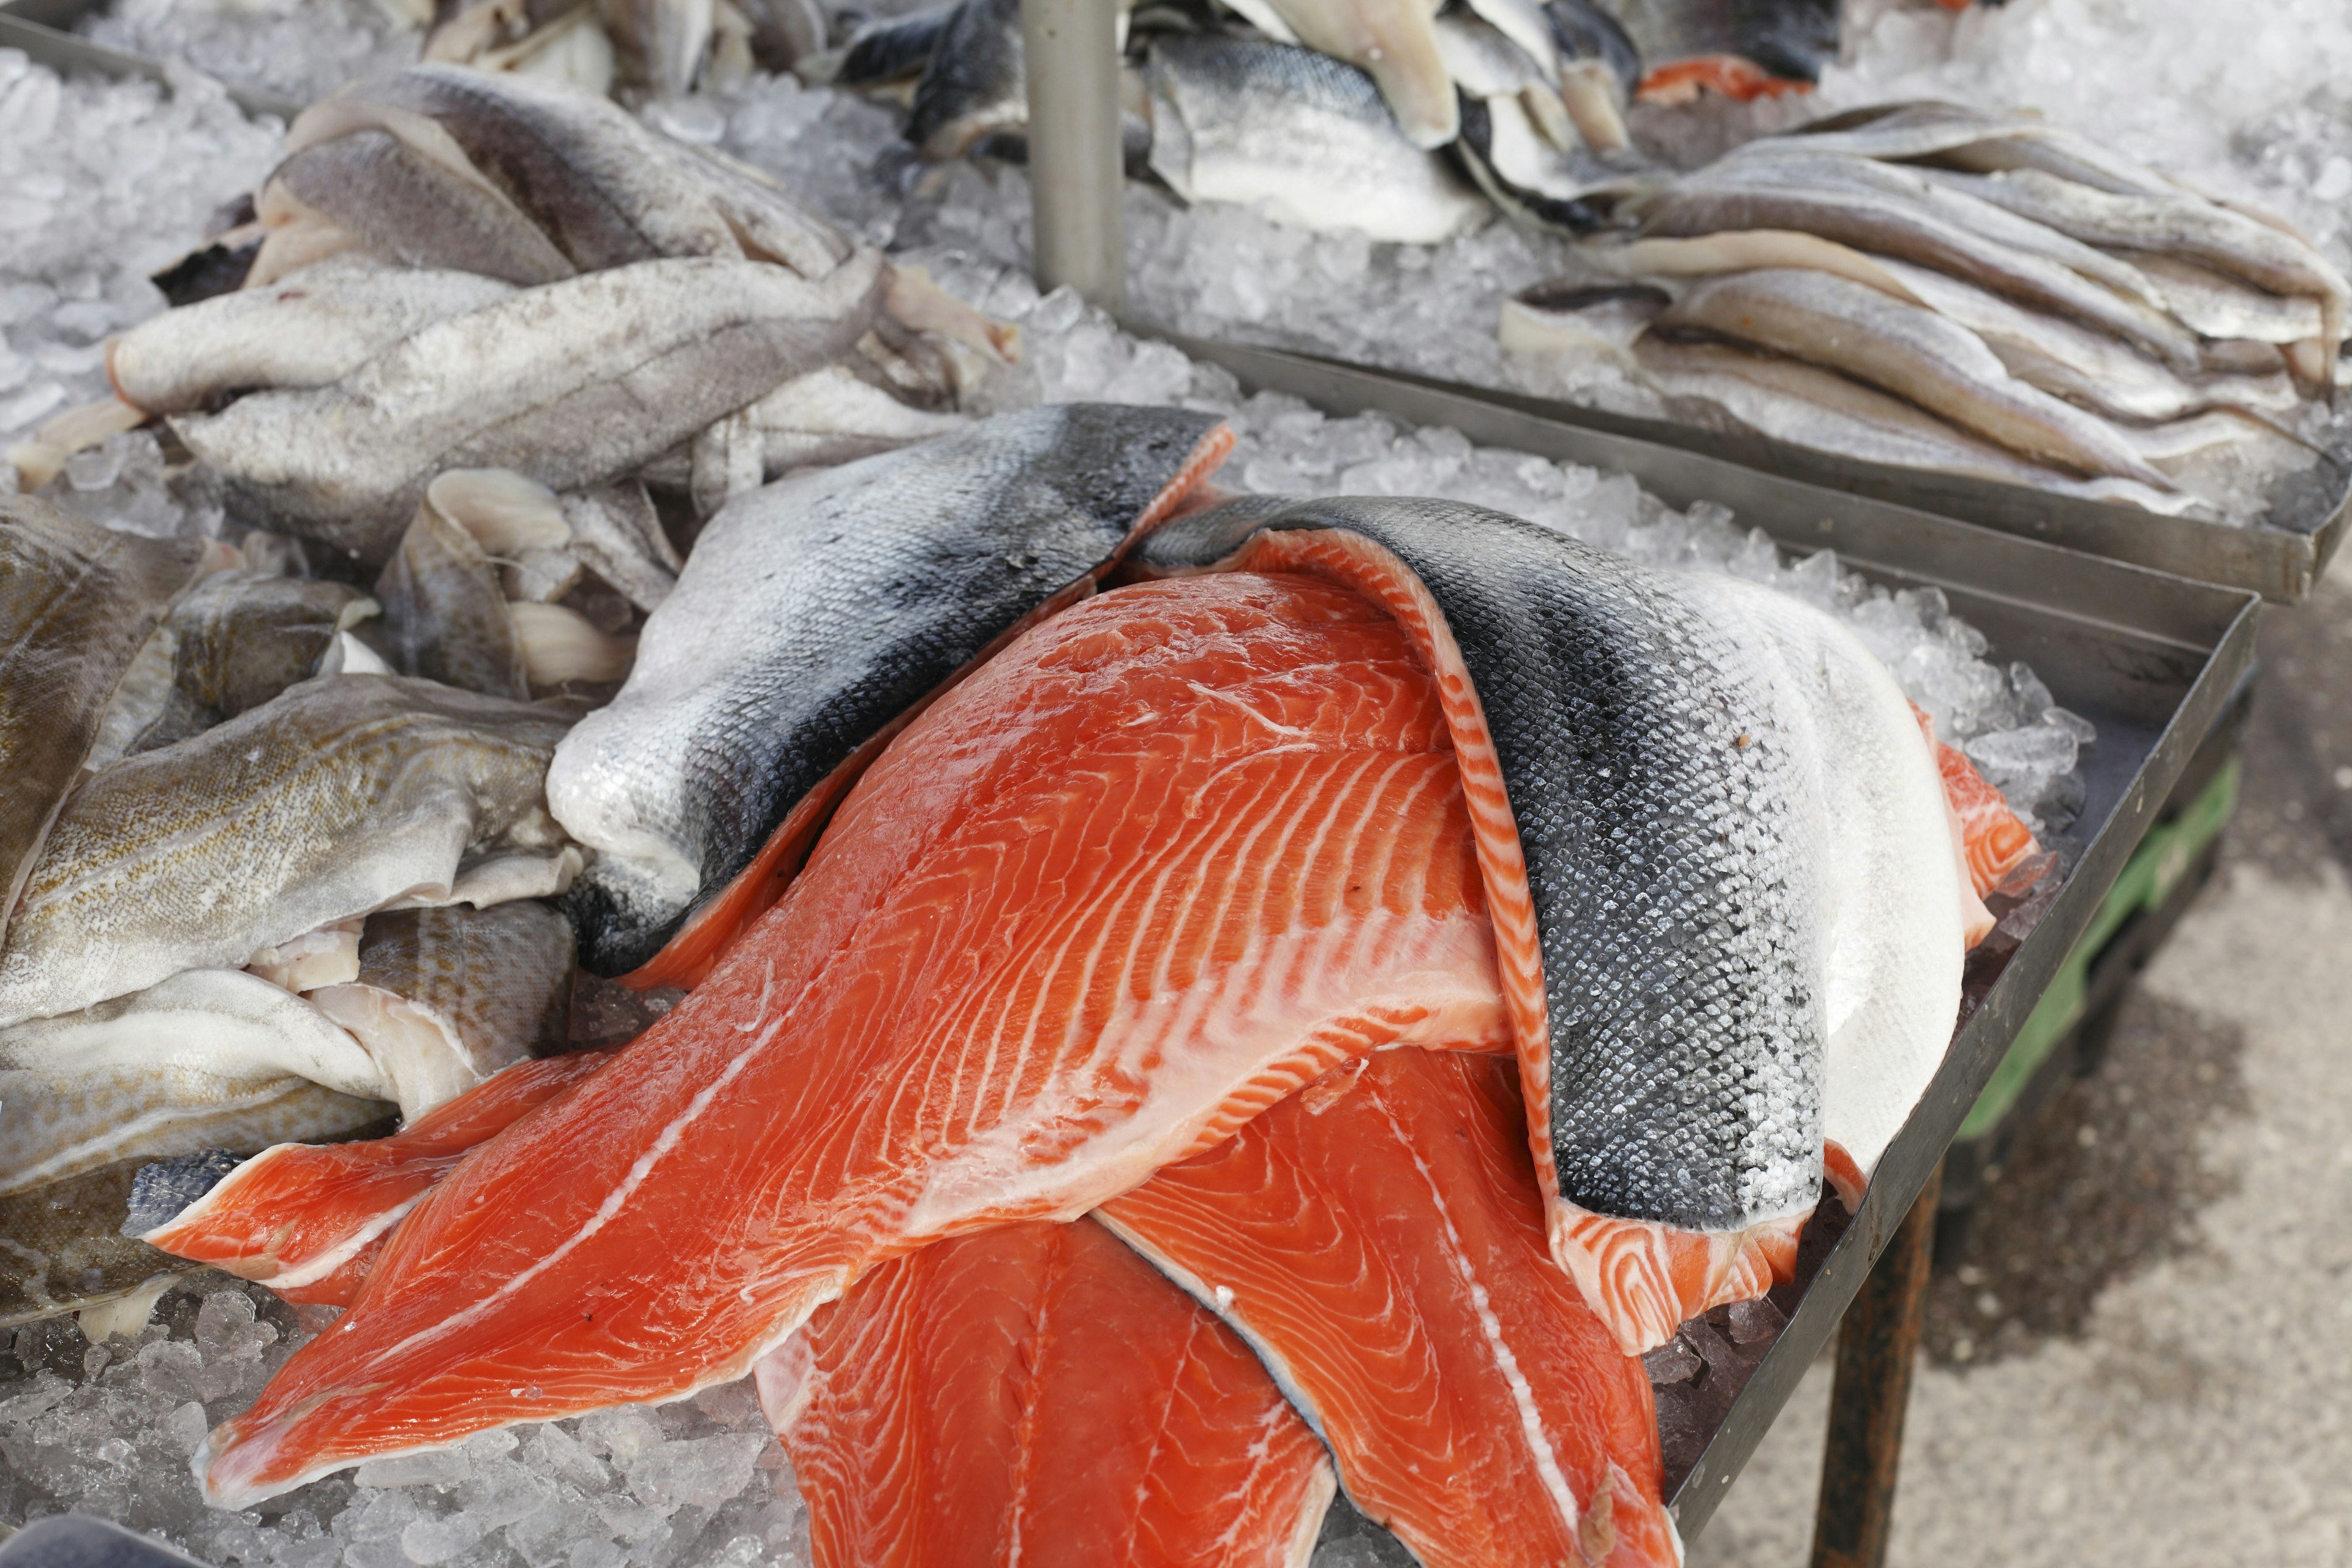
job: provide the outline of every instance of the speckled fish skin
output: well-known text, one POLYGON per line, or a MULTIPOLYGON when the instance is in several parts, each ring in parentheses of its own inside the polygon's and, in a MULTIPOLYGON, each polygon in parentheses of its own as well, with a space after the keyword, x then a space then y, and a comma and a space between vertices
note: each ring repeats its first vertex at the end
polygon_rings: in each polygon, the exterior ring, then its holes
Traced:
POLYGON ((340 547, 373 564, 388 558, 433 476, 446 468, 509 468, 560 491, 614 481, 782 383, 848 353, 879 311, 890 268, 870 250, 814 285, 768 263, 697 258, 655 260, 570 279, 426 327, 327 388, 254 394, 216 415, 178 416, 173 427, 194 455, 222 474, 235 494, 296 532, 340 547))
POLYGON ((530 698, 520 638, 509 611, 497 568, 472 536, 427 500, 419 510, 375 585, 374 595, 383 606, 388 659, 400 673, 490 696, 523 700, 530 698))
POLYGON ((1486 204, 1444 161, 1405 137, 1365 70, 1312 49, 1248 39, 1171 36, 1154 41, 1146 70, 1152 108, 1151 168, 1188 200, 1270 205, 1284 220, 1318 229, 1355 228, 1380 239, 1433 244, 1485 217, 1486 204))
POLYGON ((1496 778, 1475 778, 1478 752, 1457 738, 1502 957, 1505 994, 1538 1004, 1540 1041, 1521 1029, 1521 1059, 1553 1159, 1550 1194, 1590 1212, 1720 1234, 1811 1209, 1818 1192, 1823 1029, 1813 882, 1819 826, 1801 792, 1805 775, 1780 729, 1769 670, 1669 577, 1503 514, 1457 503, 1358 498, 1297 503, 1268 517, 1211 512, 1160 529, 1138 551, 1142 568, 1202 568, 1224 561, 1265 571, 1249 537, 1338 533, 1370 542, 1418 578, 1449 633, 1491 743, 1496 778), (1495 813, 1523 858, 1525 895, 1517 900, 1489 858, 1495 813), (1515 902, 1532 929, 1534 953, 1514 941, 1515 902))
POLYGON ((361 942, 359 983, 390 991, 442 1016, 456 1029, 484 1077, 527 1057, 558 1054, 566 1046, 575 945, 569 923, 558 910, 536 900, 519 900, 485 910, 457 906, 388 911, 370 916, 361 942))
POLYGON ((308 680, 261 707, 177 744, 125 760, 94 776, 74 795, 35 867, 0 960, 0 1023, 64 1013, 143 988, 187 968, 242 965, 257 949, 389 905, 485 899, 551 879, 569 850, 544 810, 542 784, 547 762, 570 720, 551 710, 394 677, 342 675, 308 680))
POLYGON ((609 100, 513 76, 432 63, 350 89, 335 100, 352 123, 374 110, 423 117, 445 132, 478 172, 536 222, 557 249, 583 272, 663 257, 766 258, 813 279, 850 259, 854 247, 837 230, 804 211, 762 175, 655 133, 609 100))
POLYGON ((297 271, 268 286, 236 290, 159 314, 109 341, 107 367, 119 397, 151 414, 180 413, 208 406, 235 393, 256 389, 326 385, 425 325, 490 304, 512 292, 511 285, 464 271, 422 270, 341 257, 297 271))
POLYGON ((173 686, 161 712, 131 740, 128 751, 148 752, 199 732, 264 703, 312 675, 336 635, 373 613, 374 602, 347 584, 268 575, 242 569, 214 574, 182 600, 166 622, 174 642, 173 686))
POLYGON ((125 1299, 157 1279, 191 1272, 201 1265, 174 1258, 118 1232, 141 1161, 135 1159, 50 1184, 0 1194, 0 1233, 9 1243, 0 1249, 0 1331, 125 1299))
POLYGON ((602 974, 634 970, 652 958, 697 903, 746 869, 798 805, 1033 611, 1091 581, 1156 501, 1221 458, 1226 439, 1215 417, 1168 409, 1074 404, 1005 415, 931 442, 768 487, 725 509, 703 532, 674 591, 646 624, 634 672, 612 705, 588 716, 559 749, 548 781, 550 806, 576 839, 598 852, 570 900, 585 965, 602 974))
POLYGON ((1660 317, 1653 331, 1700 331, 1832 368, 1902 396, 2022 455, 2097 477, 2126 478, 2161 491, 2174 488, 2168 478, 2142 459, 2123 434, 2086 410, 2074 407, 2012 376, 1997 355, 1964 326, 1847 279, 1806 268, 1767 268, 1698 280, 1660 317))
POLYGON ((468 179, 388 131, 368 128, 297 150, 269 176, 272 186, 358 237, 373 256, 405 266, 467 271, 527 288, 573 275, 577 269, 523 212, 478 178, 468 179))
POLYGON ((27 498, 0 495, 0 775, 7 784, 0 793, 0 936, 5 936, 17 900, 52 824, 95 742, 108 700, 148 639, 201 571, 205 548, 199 541, 157 541, 106 529, 27 498))

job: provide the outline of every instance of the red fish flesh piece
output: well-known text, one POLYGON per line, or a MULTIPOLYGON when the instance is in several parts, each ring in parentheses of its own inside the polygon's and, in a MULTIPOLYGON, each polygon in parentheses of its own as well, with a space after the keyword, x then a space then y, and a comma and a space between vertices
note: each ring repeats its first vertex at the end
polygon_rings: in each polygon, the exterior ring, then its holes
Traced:
POLYGON ((1509 1048, 1471 827, 1438 691, 1397 626, 1355 594, 1311 579, 1241 575, 1139 585, 1091 599, 1030 632, 929 708, 867 772, 784 897, 681 1005, 567 1097, 562 1116, 530 1117, 465 1162, 406 1216, 339 1330, 302 1348, 248 1411, 218 1427, 194 1463, 215 1501, 236 1507, 363 1458, 444 1446, 482 1429, 625 1402, 669 1400, 739 1376, 870 1267, 930 1241, 1021 1219, 1074 1217, 1206 1146, 1341 1060, 1394 1045, 1509 1048))
POLYGON ((604 1066, 614 1052, 592 1051, 517 1062, 388 1138, 329 1145, 279 1144, 246 1161, 177 1216, 140 1238, 160 1249, 265 1285, 290 1301, 342 1306, 350 1305, 394 1226, 469 1152, 604 1066))
POLYGON ((944 1241, 877 1267, 757 1366, 760 1398, 787 1447, 809 1513, 816 1568, 1304 1568, 1335 1487, 1329 1458, 1240 1338, 1092 1221, 1019 1224, 944 1241))
POLYGON ((1097 1216, 1244 1333, 1331 1447, 1350 1500, 1397 1535, 1428 1568, 1516 1568, 1566 1563, 1654 1568, 1680 1562, 1679 1541, 1662 1503, 1660 1444, 1649 1380, 1551 1260, 1516 1071, 1493 1057, 1396 1050, 1340 1068, 1210 1150, 1105 1205, 1097 1216))

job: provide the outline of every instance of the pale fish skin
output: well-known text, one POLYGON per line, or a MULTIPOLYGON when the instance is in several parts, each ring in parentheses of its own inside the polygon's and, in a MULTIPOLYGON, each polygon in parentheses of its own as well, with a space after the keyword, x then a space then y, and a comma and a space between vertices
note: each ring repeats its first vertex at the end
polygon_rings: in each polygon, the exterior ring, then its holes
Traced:
POLYGON ((780 267, 740 260, 678 258, 637 263, 532 289, 419 331, 328 388, 253 394, 217 415, 178 416, 173 427, 190 450, 286 527, 376 563, 387 558, 434 475, 447 468, 509 468, 558 490, 608 484, 785 382, 845 355, 868 330, 888 285, 889 265, 869 250, 814 284, 780 267))
POLYGON ((464 901, 483 904, 560 891, 578 858, 544 811, 545 766, 570 720, 553 711, 404 679, 346 674, 308 680, 261 707, 177 744, 126 759, 87 781, 60 816, 33 872, 0 961, 0 1024, 66 1013, 151 986, 184 969, 240 966, 257 952, 322 926, 388 907, 464 901))
POLYGON ((390 1083, 408 1120, 471 1089, 501 1068, 528 1057, 560 1053, 566 1046, 575 950, 570 925, 562 914, 537 900, 521 900, 478 911, 460 906, 385 912, 370 917, 361 945, 357 979, 311 992, 310 1002, 360 1039, 390 1083))
POLYGON ((205 407, 240 391, 328 385, 421 328, 495 302, 514 291, 506 282, 466 272, 417 270, 384 265, 363 257, 344 255, 300 270, 272 285, 228 292, 160 314, 108 341, 107 366, 119 397, 150 414, 183 413, 205 407))
POLYGON ((1319 230, 1357 229, 1377 239, 1434 244, 1486 219, 1490 210, 1474 188, 1402 134, 1364 72, 1308 48, 1232 39, 1171 37, 1154 43, 1147 67, 1152 121, 1151 167, 1189 202, 1219 201, 1260 207, 1280 220, 1319 230))
POLYGON ((358 239, 373 256, 404 266, 468 271, 524 287, 559 280, 577 270, 541 229, 510 199, 469 168, 457 167, 389 130, 370 126, 293 152, 268 178, 272 207, 285 205, 328 221, 358 239))
POLYGON ((206 547, 198 541, 156 541, 103 528, 28 498, 0 494, 0 929, 2 935, 51 826, 100 736, 102 713, 146 643, 206 565, 206 547))
POLYGON ((2095 477, 2128 478, 2158 491, 2174 488, 2163 474, 2142 460, 2113 426, 2013 378, 1988 347, 1962 326, 1843 278, 1811 270, 1767 269, 1700 280, 1688 288, 1651 330, 1705 332, 1833 369, 1904 397, 2023 455, 2095 477))
POLYGON ((1437 7, 1425 0, 1265 0, 1298 42, 1314 50, 1358 67, 1371 75, 1404 137, 1419 149, 1434 150, 1453 141, 1459 132, 1458 105, 1436 39, 1433 19, 1437 7))
POLYGON ((120 1234, 135 1173, 145 1163, 216 1151, 247 1154, 283 1141, 324 1142, 388 1123, 395 1109, 383 1100, 386 1083, 359 1043, 303 1000, 257 977, 232 971, 197 969, 148 990, 78 1013, 0 1029, 0 1327, 121 1300, 184 1269, 177 1261, 120 1234))

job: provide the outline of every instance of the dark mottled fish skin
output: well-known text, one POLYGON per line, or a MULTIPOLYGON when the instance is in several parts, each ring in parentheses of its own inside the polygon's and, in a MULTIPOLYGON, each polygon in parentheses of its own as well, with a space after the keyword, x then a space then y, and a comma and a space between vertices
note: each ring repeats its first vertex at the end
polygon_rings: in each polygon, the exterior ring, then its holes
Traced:
POLYGON ((421 154, 386 131, 364 130, 302 149, 279 166, 271 180, 297 199, 355 234, 378 256, 412 267, 457 269, 529 287, 571 276, 577 269, 521 210, 421 154))
POLYGON ((131 742, 130 752, 144 752, 185 738, 259 705, 315 673, 320 656, 366 601, 360 590, 343 584, 282 577, 239 570, 216 574, 204 581, 175 607, 167 622, 176 640, 173 689, 163 711, 131 742))
POLYGON ((863 89, 880 87, 919 77, 928 68, 939 42, 959 6, 951 4, 909 15, 878 20, 863 28, 846 50, 833 82, 842 88, 863 89))
POLYGON ((1682 60, 1727 53, 1746 59, 1783 79, 1815 83, 1823 64, 1835 58, 1839 46, 1842 0, 1611 0, 1609 6, 1643 60, 1654 68, 1682 60))
MULTIPOLYGON (((1801 775, 1778 743, 1769 684, 1751 658, 1675 591, 1675 579, 1498 512, 1444 501, 1353 498, 1296 503, 1262 520, 1265 530, 1347 530, 1383 546, 1414 572, 1444 614, 1486 712, 1523 850, 1538 928, 1550 1024, 1551 1131, 1559 1196, 1592 1213, 1724 1233, 1796 1206, 1817 1188, 1824 1044, 1808 943, 1806 867, 1783 850, 1801 775)), ((1140 570, 1202 570, 1227 555, 1245 512, 1223 509, 1167 525, 1145 540, 1134 558, 1140 570)))
POLYGON ((575 945, 570 923, 560 911, 540 901, 520 900, 483 910, 457 906, 384 912, 369 917, 361 941, 359 981, 404 997, 446 1019, 477 1058, 501 1063, 529 1056, 558 1055, 567 1048, 575 945))
POLYGON ((520 639, 502 592, 498 569, 472 537, 428 502, 421 508, 375 585, 375 596, 383 607, 383 631, 391 661, 397 672, 499 698, 530 699, 520 639))
POLYGON ((58 1182, 0 1195, 0 1233, 11 1245, 0 1249, 0 1330, 121 1299, 157 1276, 191 1273, 202 1266, 173 1258, 120 1232, 140 1162, 133 1160, 58 1182))
POLYGON ((635 668, 614 704, 589 716, 559 749, 548 780, 550 807, 573 836, 599 851, 569 896, 584 965, 602 975, 635 970, 653 956, 693 909, 750 864, 790 810, 870 740, 938 690, 1026 615, 1098 573, 1152 502, 1197 465, 1220 420, 1175 409, 1073 404, 1008 414, 929 443, 768 487, 727 507, 701 535, 673 593, 646 624, 635 668))
POLYGON ((989 132, 1025 125, 1027 110, 1024 46, 1018 0, 961 0, 943 24, 929 60, 916 90, 905 137, 928 158, 946 160, 960 156, 989 132))
POLYGON ((446 131, 474 166, 543 230, 548 240, 582 272, 662 257, 742 255, 754 248, 808 278, 821 277, 849 257, 852 245, 837 230, 797 207, 780 189, 736 165, 659 136, 607 100, 501 74, 425 64, 352 89, 359 101, 427 117, 446 131))
POLYGON ((1544 8, 1564 58, 1574 59, 1598 59, 1606 65, 1630 98, 1638 88, 1643 72, 1641 53, 1620 22, 1592 0, 1549 0, 1544 8))
POLYGON ((120 1235, 135 1238, 174 1219, 243 1163, 243 1157, 226 1150, 210 1150, 142 1165, 135 1172, 120 1235))
POLYGON ((201 542, 152 540, 110 530, 26 498, 0 495, 0 937, 47 833, 96 740, 106 704, 142 647, 198 574, 205 550, 201 542))

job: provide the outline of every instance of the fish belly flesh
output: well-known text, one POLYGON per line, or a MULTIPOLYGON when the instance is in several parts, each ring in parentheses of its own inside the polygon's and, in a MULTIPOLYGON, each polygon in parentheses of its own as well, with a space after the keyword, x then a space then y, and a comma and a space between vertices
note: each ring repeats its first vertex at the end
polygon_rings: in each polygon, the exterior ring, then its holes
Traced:
POLYGON ((1262 1115, 1226 1142, 1103 1206, 1098 1217, 1243 1332, 1331 1448, 1350 1501, 1397 1535, 1427 1568, 1580 1563, 1623 1568, 1679 1563, 1680 1545, 1662 1503, 1659 1436, 1650 1384, 1639 1358, 1626 1354, 1550 1258, 1516 1072, 1506 1059, 1459 1053, 1393 1051, 1343 1067, 1262 1115))
POLYGON ((407 1216, 343 1327, 299 1352, 254 1408, 215 1432, 197 1468, 215 1500, 258 1499, 371 1456, 444 1446, 476 1431, 629 1401, 667 1400, 739 1376, 871 1266, 927 1242, 1015 1220, 1076 1216, 1208 1145, 1339 1061, 1392 1045, 1509 1048, 1468 813, 1438 692, 1397 626, 1357 595, 1323 583, 1246 575, 1125 588, 1079 605, 1030 631, 922 714, 863 778, 782 900, 683 1002, 564 1102, 479 1151, 407 1216))
POLYGON ((826 815, 894 729, 1026 618, 1087 592, 1132 533, 1168 514, 1213 472, 1233 439, 1214 417, 1172 410, 1076 404, 1006 415, 933 442, 767 487, 726 508, 704 531, 675 589, 646 622, 631 677, 613 703, 586 718, 559 749, 548 782, 550 806, 566 829, 598 853, 570 900, 588 968, 648 984, 694 984, 794 871, 826 815))
POLYGON ((142 1232, 141 1241, 175 1257, 265 1284, 288 1300, 346 1307, 353 1300, 390 1232, 426 1193, 471 1152, 606 1065, 613 1053, 604 1050, 519 1062, 385 1138, 342 1143, 279 1142, 242 1163, 183 1210, 142 1232))
POLYGON ((543 808, 544 768, 569 720, 554 711, 391 676, 337 675, 302 682, 271 701, 184 742, 124 759, 91 777, 73 795, 32 871, 0 957, 0 1024, 61 1014, 151 986, 185 969, 238 967, 258 951, 340 921, 397 905, 495 901, 556 891, 578 858, 543 808))
POLYGON ((1334 1489, 1330 1459, 1242 1340, 1097 1225, 1084 1221, 1020 1224, 944 1241, 877 1267, 757 1367, 758 1391, 789 1452, 810 1515, 811 1555, 820 1568, 987 1568, 1013 1563, 1074 1568, 1116 1563, 1187 1568, 1304 1568, 1334 1489))
POLYGON ((100 735, 102 714, 150 637, 202 571, 205 551, 197 541, 156 541, 105 528, 26 498, 0 495, 0 935, 5 934, 22 890, 57 816, 100 735))
POLYGON ((1308 571, 1354 586, 1394 615, 1439 682, 1465 781, 1521 1069, 1555 1255, 1629 1352, 1651 1349, 1706 1307, 1760 1294, 1793 1267, 1797 1235, 1821 1188, 1825 1084, 1841 1023, 1862 1019, 1849 1043, 1886 1070, 1857 1080, 1873 1109, 1911 1085, 1928 1032, 1938 1061, 1956 1013, 1962 950, 1957 864, 1932 764, 1893 678, 1834 623, 1786 599, 1754 600, 1729 580, 1654 572, 1501 514, 1455 502, 1349 499, 1268 510, 1262 500, 1203 513, 1160 529, 1138 552, 1139 570, 1308 571), (1868 868, 1881 863, 1926 879, 1872 889, 1868 868), (1898 917, 1886 931, 1867 929, 1891 905, 1898 917))

